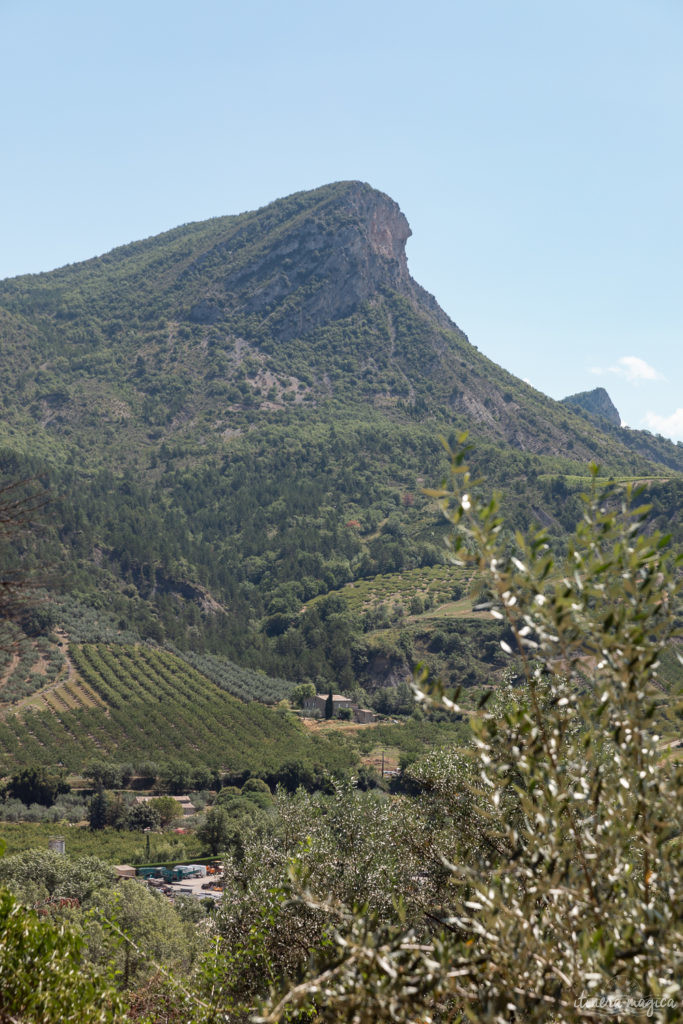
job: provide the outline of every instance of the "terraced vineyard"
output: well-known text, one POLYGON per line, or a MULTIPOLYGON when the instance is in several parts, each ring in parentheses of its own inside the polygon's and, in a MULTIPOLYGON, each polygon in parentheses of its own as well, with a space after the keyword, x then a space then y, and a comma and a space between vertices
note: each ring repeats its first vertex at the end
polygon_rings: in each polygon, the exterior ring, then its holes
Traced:
MULTIPOLYGON (((468 573, 451 565, 435 565, 378 575, 370 579, 363 579, 347 584, 337 592, 343 597, 351 610, 357 613, 367 612, 383 604, 389 606, 399 602, 407 613, 411 613, 411 602, 415 610, 411 614, 421 614, 424 609, 428 610, 460 598, 467 593, 470 583, 470 577, 468 573), (420 603, 417 611, 416 599, 420 603)), ((316 598, 308 604, 312 607, 320 598, 316 598)))
POLYGON ((0 706, 21 703, 29 696, 49 683, 53 683, 64 671, 64 655, 56 644, 43 637, 36 639, 29 638, 14 624, 4 620, 0 625, 0 706))
POLYGON ((193 667, 206 676, 219 687, 241 700, 247 702, 254 700, 267 704, 274 704, 289 697, 296 684, 292 681, 269 676, 262 672, 239 666, 225 658, 209 654, 198 654, 194 652, 185 652, 183 656, 193 667))
POLYGON ((57 712, 84 709, 95 707, 107 708, 105 702, 74 670, 72 662, 67 661, 66 667, 53 683, 44 684, 41 688, 16 703, 14 707, 4 709, 4 718, 12 713, 19 714, 44 711, 57 712))
POLYGON ((660 664, 657 674, 660 683, 666 691, 670 693, 675 692, 676 688, 680 688, 683 678, 683 673, 681 669, 683 654, 683 647, 680 643, 676 645, 672 644, 663 651, 660 657, 660 664))
POLYGON ((168 652, 141 645, 86 645, 70 647, 70 656, 78 676, 40 695, 41 704, 26 705, 0 722, 0 774, 22 764, 62 764, 72 770, 96 756, 131 762, 178 760, 227 769, 273 770, 291 759, 328 762, 337 758, 348 764, 352 755, 332 750, 329 742, 310 738, 292 716, 254 702, 246 704, 227 694, 184 660, 168 652))

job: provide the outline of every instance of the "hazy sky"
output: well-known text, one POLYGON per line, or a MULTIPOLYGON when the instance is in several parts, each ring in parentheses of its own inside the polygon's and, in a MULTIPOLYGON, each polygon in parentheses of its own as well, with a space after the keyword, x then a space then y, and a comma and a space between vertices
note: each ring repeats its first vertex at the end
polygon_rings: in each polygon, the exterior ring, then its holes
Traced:
POLYGON ((0 277, 51 269, 192 220, 253 209, 286 194, 341 179, 362 179, 397 199, 413 229, 407 252, 411 271, 485 354, 555 398, 603 384, 628 424, 683 439, 683 0, 326 0, 86 0, 0 0, 0 81, 3 97, 3 150, 0 165, 0 277))

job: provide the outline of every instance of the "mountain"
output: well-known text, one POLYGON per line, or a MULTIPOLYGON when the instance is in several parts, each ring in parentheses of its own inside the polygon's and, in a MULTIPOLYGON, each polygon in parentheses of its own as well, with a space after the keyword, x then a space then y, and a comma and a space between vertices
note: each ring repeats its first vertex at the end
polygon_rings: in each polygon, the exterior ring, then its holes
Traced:
MULTIPOLYGON (((604 439, 552 401, 486 359, 409 274, 404 248, 411 228, 396 204, 387 196, 360 182, 346 182, 291 196, 255 212, 192 224, 61 270, 0 282, 0 313, 3 344, 10 371, 4 380, 10 420, 40 439, 40 446, 57 447, 75 431, 98 449, 109 428, 108 440, 124 461, 143 459, 161 438, 219 443, 225 433, 252 426, 257 413, 272 419, 291 405, 318 408, 330 401, 399 410, 406 420, 417 414, 442 415, 485 436, 524 450, 585 460, 604 457, 604 439)), ((621 446, 610 446, 610 457, 624 457, 631 446, 623 437, 621 446)))
POLYGON ((563 403, 581 410, 595 418, 603 419, 614 426, 621 427, 621 418, 608 393, 604 388, 599 387, 589 391, 581 392, 562 399, 563 403))
MULTIPOLYGON (((467 428, 474 443, 473 463, 488 487, 499 487, 511 529, 541 522, 559 543, 577 519, 589 460, 625 479, 647 479, 659 523, 670 523, 680 498, 683 447, 585 416, 585 410, 553 401, 485 358, 409 273, 405 247, 411 228, 393 199, 360 182, 342 182, 283 198, 259 210, 186 225, 61 270, 0 281, 0 333, 3 355, 0 467, 7 478, 40 477, 51 501, 39 534, 27 537, 15 556, 42 568, 53 619, 76 639, 97 640, 105 628, 235 658, 241 664, 282 676, 347 686, 400 676, 411 659, 428 650, 435 627, 426 612, 407 615, 411 598, 400 581, 410 572, 423 573, 414 596, 452 598, 437 580, 443 560, 443 523, 420 489, 440 480, 446 465, 439 438, 467 428), (382 575, 394 581, 386 591, 372 583, 366 603, 348 601, 350 584, 368 585, 382 575)), ((460 663, 480 681, 494 661, 495 638, 479 635, 460 663)))

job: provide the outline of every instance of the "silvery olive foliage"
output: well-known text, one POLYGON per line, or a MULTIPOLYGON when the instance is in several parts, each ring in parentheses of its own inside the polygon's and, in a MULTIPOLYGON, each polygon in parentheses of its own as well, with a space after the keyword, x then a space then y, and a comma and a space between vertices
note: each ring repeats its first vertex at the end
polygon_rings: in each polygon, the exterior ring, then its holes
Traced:
POLYGON ((385 795, 358 791, 347 784, 339 784, 332 795, 309 794, 300 789, 292 796, 278 789, 269 820, 245 836, 238 856, 224 858, 226 882, 223 900, 214 915, 215 939, 213 951, 205 959, 205 971, 210 981, 201 991, 218 1008, 233 1015, 230 1020, 247 1020, 256 998, 282 978, 297 976, 309 961, 311 950, 329 947, 329 917, 324 907, 330 898, 341 904, 361 904, 378 917, 392 920, 396 910, 396 893, 405 893, 410 906, 411 881, 420 870, 424 833, 400 804, 385 795), (295 857, 299 876, 320 906, 291 898, 287 869, 295 857))
MULTIPOLYGON (((436 754, 417 769, 434 822, 433 845, 441 848, 442 878, 420 920, 407 920, 396 891, 394 914, 379 914, 348 900, 319 899, 298 859, 290 868, 295 902, 326 919, 328 944, 300 982, 274 991, 258 1019, 274 1023, 313 1007, 320 1021, 372 1024, 381 1021, 553 1022, 557 1024, 604 1019, 604 1000, 616 1001, 619 1021, 681 1019, 680 770, 658 735, 655 699, 659 655, 676 636, 677 560, 669 553, 667 538, 649 531, 637 488, 605 484, 594 466, 580 523, 564 557, 555 556, 543 531, 509 541, 495 499, 482 504, 466 463, 465 437, 451 456, 450 484, 432 494, 453 527, 449 553, 454 565, 468 565, 488 581, 488 613, 505 623, 515 643, 502 645, 511 662, 510 685, 470 718, 475 740, 471 754, 436 754)), ((458 710, 457 697, 423 680, 416 685, 418 699, 458 710)))
POLYGON ((86 962, 83 938, 64 925, 38 915, 22 906, 9 891, 0 888, 0 1021, 27 1024, 113 1024, 124 1019, 122 1001, 112 986, 110 977, 95 972, 86 962))

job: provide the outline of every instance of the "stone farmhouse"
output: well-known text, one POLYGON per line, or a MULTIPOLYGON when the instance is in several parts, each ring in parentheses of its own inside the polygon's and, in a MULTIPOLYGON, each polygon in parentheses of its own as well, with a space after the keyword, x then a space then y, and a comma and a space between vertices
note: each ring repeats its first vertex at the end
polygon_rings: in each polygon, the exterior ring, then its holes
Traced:
MULTIPOLYGON (((354 720, 360 723, 374 722, 376 716, 372 710, 359 708, 347 697, 337 694, 332 694, 333 710, 332 717, 338 717, 341 708, 348 708, 352 711, 354 720)), ((306 698, 303 703, 303 714, 319 714, 324 718, 328 697, 324 694, 318 694, 306 698)))

